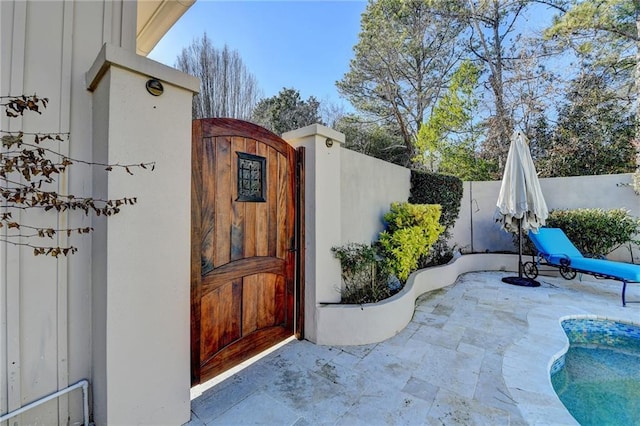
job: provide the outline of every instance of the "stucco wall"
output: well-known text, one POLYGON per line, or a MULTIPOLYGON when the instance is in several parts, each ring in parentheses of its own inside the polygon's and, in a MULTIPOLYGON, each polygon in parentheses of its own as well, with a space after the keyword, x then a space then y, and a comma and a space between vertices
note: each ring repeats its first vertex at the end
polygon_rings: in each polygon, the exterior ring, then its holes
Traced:
POLYGON ((377 240, 379 233, 384 230, 383 215, 389 211, 391 202, 405 201, 409 198, 410 182, 410 173, 409 169, 347 149, 342 149, 341 156, 340 194, 341 202, 341 230, 343 243, 355 242, 362 243, 370 243, 377 240))
POLYGON ((304 206, 305 237, 304 336, 311 341, 317 341, 318 330, 323 326, 317 322, 316 308, 318 304, 339 302, 340 268, 339 262, 333 256, 329 248, 340 244, 341 217, 340 212, 340 167, 342 150, 340 146, 344 141, 344 135, 334 130, 318 124, 314 124, 292 131, 284 133, 281 137, 297 149, 303 147, 305 151, 304 160, 305 165, 304 206))
MULTIPOLYGON (((343 245, 350 242, 369 243, 376 240, 379 233, 384 229, 383 216, 388 210, 391 202, 408 200, 410 190, 410 171, 402 167, 346 149, 341 149, 341 182, 340 187, 341 211, 341 232, 343 245)), ((512 234, 504 232, 494 220, 497 200, 501 185, 500 181, 464 182, 460 213, 452 232, 451 244, 466 253, 499 252, 517 250, 512 241, 512 234)), ((539 179, 549 209, 601 208, 605 209, 626 208, 632 216, 640 217, 640 199, 629 185, 632 174, 607 175, 539 179)), ((621 247, 608 256, 613 260, 630 261, 631 257, 628 247, 621 247)), ((640 261, 640 249, 634 247, 633 257, 636 262, 640 261)))
MULTIPOLYGON (((343 245, 350 242, 369 243, 377 239, 379 233, 384 227, 382 218, 392 201, 407 201, 410 191, 410 170, 345 149, 337 151, 326 143, 328 138, 344 140, 342 136, 322 126, 315 125, 282 135, 292 144, 306 146, 306 245, 305 338, 320 344, 363 344, 376 342, 394 335, 410 320, 415 298, 424 292, 453 282, 458 273, 486 268, 508 270, 517 266, 512 255, 481 254, 463 257, 453 264, 454 268, 433 268, 413 276, 403 292, 362 312, 361 306, 338 305, 339 262, 329 254, 339 237, 343 245), (336 235, 336 227, 340 227, 340 235, 336 235), (339 173, 339 182, 334 178, 339 173)), ((465 182, 460 216, 453 230, 453 243, 468 253, 473 242, 473 252, 515 251, 511 235, 501 230, 493 218, 501 182, 465 182)), ((592 207, 610 208, 623 207, 629 209, 634 216, 640 216, 640 200, 626 183, 630 182, 630 175, 542 179, 541 185, 550 209, 592 207)))
MULTIPOLYGON (((391 202, 408 200, 410 190, 410 171, 402 167, 346 149, 342 149, 340 170, 341 232, 343 245, 350 242, 369 243, 376 240, 380 232, 384 229, 383 216, 388 210, 391 202)), ((494 219, 496 204, 501 185, 500 181, 483 182, 464 182, 460 213, 452 233, 451 244, 455 244, 462 252, 472 253, 511 251, 516 249, 512 241, 512 234, 502 231, 494 219)), ((628 209, 633 216, 640 217, 640 199, 627 184, 631 182, 631 174, 610 175, 539 179, 549 209, 601 208, 605 209, 622 208, 628 209)), ((630 253, 627 247, 621 247, 610 255, 611 260, 631 261, 630 253)), ((634 258, 636 262, 640 260, 640 249, 634 247, 634 258)))
POLYGON ((88 85, 94 92, 94 160, 99 163, 122 164, 127 162, 155 161, 155 171, 137 170, 134 177, 117 170, 107 173, 101 168, 94 168, 94 196, 101 198, 117 199, 132 192, 139 199, 136 205, 109 219, 98 218, 92 240, 93 267, 92 331, 94 375, 93 379, 94 417, 96 424, 181 424, 189 419, 190 359, 190 252, 191 104, 192 92, 198 85, 198 80, 122 49, 105 44, 88 76, 88 85), (156 97, 146 92, 145 84, 151 74, 163 82, 164 94, 156 97))
MULTIPOLYGON (((605 209, 622 208, 628 209, 633 216, 640 217, 640 199, 628 184, 631 180, 631 174, 621 174, 617 175, 608 175, 539 179, 548 209, 601 208, 605 209)), ((453 241, 464 252, 504 251, 515 250, 511 235, 501 230, 499 224, 495 223, 494 215, 501 182, 465 182, 463 198, 459 218, 453 231, 453 241)), ((611 260, 631 261, 629 250, 623 247, 610 255, 611 260)), ((633 256, 637 262, 640 258, 640 253, 636 247, 633 256)))

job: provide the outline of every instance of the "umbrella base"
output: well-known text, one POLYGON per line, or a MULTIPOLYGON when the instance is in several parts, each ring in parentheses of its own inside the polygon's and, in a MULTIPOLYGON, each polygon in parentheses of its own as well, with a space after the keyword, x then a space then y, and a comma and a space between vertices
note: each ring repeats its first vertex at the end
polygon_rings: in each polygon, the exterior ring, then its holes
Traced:
POLYGON ((530 278, 522 277, 503 277, 502 281, 509 284, 527 287, 539 287, 540 283, 530 278))

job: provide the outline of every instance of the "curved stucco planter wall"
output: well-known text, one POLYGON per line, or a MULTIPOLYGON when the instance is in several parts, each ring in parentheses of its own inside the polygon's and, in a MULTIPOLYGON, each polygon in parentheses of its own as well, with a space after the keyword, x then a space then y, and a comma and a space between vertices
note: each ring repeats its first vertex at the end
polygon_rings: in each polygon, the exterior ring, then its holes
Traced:
POLYGON ((489 270, 513 271, 517 266, 517 256, 509 254, 471 254, 462 256, 449 264, 417 271, 411 275, 402 291, 390 298, 376 304, 355 305, 333 304, 318 305, 316 310, 318 327, 317 344, 328 345, 360 345, 380 342, 394 336, 407 326, 413 316, 416 298, 425 293, 453 284, 459 275, 469 272, 489 270))

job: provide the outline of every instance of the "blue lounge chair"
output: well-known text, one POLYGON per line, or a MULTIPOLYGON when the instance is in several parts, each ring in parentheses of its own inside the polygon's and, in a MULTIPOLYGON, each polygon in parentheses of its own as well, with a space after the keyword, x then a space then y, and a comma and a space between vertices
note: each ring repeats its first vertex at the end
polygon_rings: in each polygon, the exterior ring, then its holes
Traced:
MULTIPOLYGON (((640 283, 640 265, 585 257, 581 253, 570 241, 562 230, 557 228, 540 228, 537 234, 530 231, 528 235, 537 250, 538 265, 542 259, 549 265, 560 268, 562 276, 569 279, 575 277, 576 272, 589 274, 601 278, 617 280, 623 282, 622 293, 622 305, 626 306, 625 294, 627 283, 640 283)), ((524 265, 525 275, 538 275, 536 264, 524 265)))

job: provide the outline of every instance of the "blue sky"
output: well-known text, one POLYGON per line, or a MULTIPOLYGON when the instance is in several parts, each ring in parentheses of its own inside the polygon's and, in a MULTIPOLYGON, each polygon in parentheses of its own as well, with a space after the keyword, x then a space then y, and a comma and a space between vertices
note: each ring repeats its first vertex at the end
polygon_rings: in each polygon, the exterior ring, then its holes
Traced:
POLYGON ((310 96, 347 107, 348 103, 339 97, 335 84, 348 70, 353 46, 357 43, 360 26, 360 16, 366 6, 366 1, 214 1, 198 0, 162 39, 148 57, 173 67, 179 53, 195 39, 201 37, 205 31, 216 47, 221 47, 226 43, 230 48, 238 51, 249 71, 255 75, 265 97, 275 96, 283 87, 292 87, 299 90, 304 100, 310 96))

